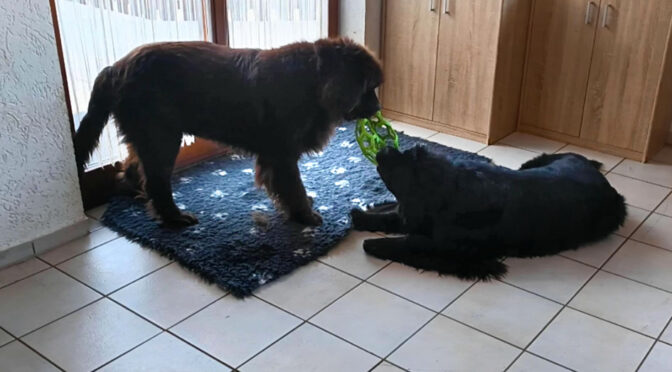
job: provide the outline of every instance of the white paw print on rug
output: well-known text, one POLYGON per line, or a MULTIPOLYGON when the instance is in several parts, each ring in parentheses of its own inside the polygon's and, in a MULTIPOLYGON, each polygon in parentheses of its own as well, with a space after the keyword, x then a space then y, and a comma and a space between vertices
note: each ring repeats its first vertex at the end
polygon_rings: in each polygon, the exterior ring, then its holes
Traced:
POLYGON ((229 195, 226 193, 221 191, 221 190, 218 189, 211 193, 210 197, 217 198, 223 198, 229 195))
POLYGON ((260 285, 262 285, 273 279, 273 276, 266 272, 261 272, 263 273, 253 273, 251 277, 253 278, 251 279, 257 280, 260 285))
POLYGON ((351 200, 351 202, 359 207, 360 209, 365 210, 366 208, 365 200, 359 198, 355 198, 351 200))
POLYGON ((349 185, 349 181, 347 180, 341 180, 336 182, 335 181, 335 185, 339 187, 339 188, 348 187, 349 185))
POLYGON ((263 204, 256 204, 251 207, 252 212, 253 211, 267 211, 269 210, 268 206, 267 206, 263 204))
POLYGON ((215 171, 211 174, 221 176, 226 176, 228 173, 224 170, 219 169, 215 171))
POLYGON ((311 161, 303 164, 303 168, 304 167, 309 170, 315 168, 319 167, 319 163, 315 161, 311 161))
POLYGON ((312 253, 312 252, 309 248, 305 247, 301 247, 303 248, 298 248, 293 251, 293 255, 296 257, 310 257, 312 253))
POLYGON ((342 167, 335 167, 331 169, 330 172, 335 175, 339 175, 344 173, 347 171, 346 168, 342 167))

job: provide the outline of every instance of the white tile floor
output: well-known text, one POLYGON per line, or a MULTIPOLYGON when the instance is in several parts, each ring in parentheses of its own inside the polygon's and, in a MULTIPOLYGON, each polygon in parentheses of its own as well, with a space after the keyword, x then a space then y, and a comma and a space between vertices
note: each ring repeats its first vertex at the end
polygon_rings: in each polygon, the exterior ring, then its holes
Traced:
POLYGON ((630 214, 626 226, 604 242, 559 256, 528 260, 509 259, 510 273, 501 281, 474 283, 416 270, 366 256, 361 249, 362 240, 375 235, 354 232, 326 257, 264 287, 247 300, 238 300, 217 288, 206 284, 176 264, 128 241, 96 223, 103 210, 94 210, 90 235, 20 264, 0 270, 0 371, 101 370, 108 371, 212 371, 238 369, 244 371, 520 371, 672 371, 672 148, 667 148, 650 164, 642 164, 517 132, 493 147, 396 122, 398 130, 493 157, 496 163, 514 167, 542 152, 579 152, 604 162, 609 179, 627 198, 630 214))

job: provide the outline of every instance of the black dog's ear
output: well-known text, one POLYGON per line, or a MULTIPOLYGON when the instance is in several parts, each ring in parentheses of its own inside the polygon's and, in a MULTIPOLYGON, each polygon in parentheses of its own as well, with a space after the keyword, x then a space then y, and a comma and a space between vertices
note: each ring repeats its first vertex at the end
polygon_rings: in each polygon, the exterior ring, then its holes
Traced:
POLYGON ((420 145, 415 145, 410 151, 411 155, 414 160, 419 160, 427 158, 429 154, 429 151, 424 146, 420 145))

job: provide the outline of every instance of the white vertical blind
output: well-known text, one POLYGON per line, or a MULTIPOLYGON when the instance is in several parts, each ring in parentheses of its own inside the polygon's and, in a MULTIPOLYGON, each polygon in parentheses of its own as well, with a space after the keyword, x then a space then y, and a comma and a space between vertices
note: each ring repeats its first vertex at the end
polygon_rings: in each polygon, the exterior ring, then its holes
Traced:
MULTIPOLYGON (((168 41, 210 40, 210 0, 56 0, 56 8, 65 63, 71 105, 76 129, 87 110, 90 93, 97 74, 105 67, 110 65, 136 47, 145 43, 168 41)), ((119 134, 112 119, 103 132, 98 149, 94 153, 86 168, 91 169, 122 160, 127 156, 126 147, 120 144, 119 134)), ((183 144, 193 143, 193 137, 184 136, 183 144)))
POLYGON ((296 41, 313 41, 328 36, 328 0, 227 0, 227 15, 229 30, 229 45, 234 48, 260 48, 265 49, 277 47, 296 41))

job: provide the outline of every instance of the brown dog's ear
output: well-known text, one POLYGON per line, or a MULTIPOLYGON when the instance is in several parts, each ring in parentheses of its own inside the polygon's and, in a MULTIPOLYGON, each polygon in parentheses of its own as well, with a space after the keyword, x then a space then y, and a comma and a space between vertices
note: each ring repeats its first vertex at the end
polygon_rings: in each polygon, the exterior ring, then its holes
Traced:
POLYGON ((339 114, 344 114, 353 110, 358 103, 364 90, 366 82, 359 72, 355 67, 346 44, 351 44, 352 42, 345 39, 325 39, 316 41, 317 62, 321 85, 321 100, 324 107, 335 111, 339 114))

